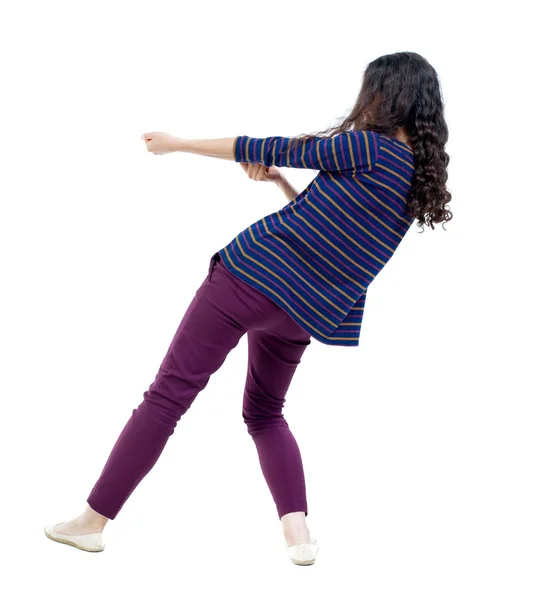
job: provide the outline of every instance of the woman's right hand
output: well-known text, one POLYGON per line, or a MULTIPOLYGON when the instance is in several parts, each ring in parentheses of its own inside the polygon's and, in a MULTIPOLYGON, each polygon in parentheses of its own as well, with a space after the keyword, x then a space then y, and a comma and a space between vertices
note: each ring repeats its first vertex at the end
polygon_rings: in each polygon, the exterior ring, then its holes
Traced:
POLYGON ((241 162, 240 164, 243 169, 250 179, 257 181, 262 181, 278 183, 283 180, 283 176, 277 167, 273 166, 267 167, 260 163, 245 163, 241 162))

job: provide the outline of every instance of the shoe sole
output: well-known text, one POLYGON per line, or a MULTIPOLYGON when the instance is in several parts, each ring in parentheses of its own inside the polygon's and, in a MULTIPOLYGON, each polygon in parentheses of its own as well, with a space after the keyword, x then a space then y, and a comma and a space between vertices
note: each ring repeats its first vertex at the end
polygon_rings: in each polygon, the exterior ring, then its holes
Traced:
POLYGON ((315 563, 315 559, 308 561, 300 561, 293 559, 291 559, 294 564, 304 566, 311 565, 315 563))
POLYGON ((47 537, 52 540, 57 542, 62 543, 73 546, 79 549, 90 552, 100 552, 104 550, 105 546, 101 548, 93 549, 86 548, 77 544, 74 542, 67 540, 60 539, 53 537, 49 535, 45 528, 44 532, 47 537))

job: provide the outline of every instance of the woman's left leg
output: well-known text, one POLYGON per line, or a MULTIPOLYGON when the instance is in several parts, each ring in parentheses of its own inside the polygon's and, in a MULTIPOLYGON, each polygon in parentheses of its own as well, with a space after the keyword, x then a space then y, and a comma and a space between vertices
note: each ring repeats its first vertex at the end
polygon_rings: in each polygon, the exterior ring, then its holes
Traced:
POLYGON ((144 395, 144 400, 132 413, 115 444, 105 465, 87 500, 88 506, 83 514, 71 521, 64 522, 55 532, 70 535, 79 535, 101 531, 108 519, 114 519, 135 488, 153 467, 175 429, 177 423, 189 408, 199 392, 205 388, 212 374, 220 368, 228 355, 248 329, 267 326, 281 320, 281 309, 268 298, 250 286, 232 276, 218 260, 218 254, 211 259, 209 272, 183 317, 154 381, 144 395))

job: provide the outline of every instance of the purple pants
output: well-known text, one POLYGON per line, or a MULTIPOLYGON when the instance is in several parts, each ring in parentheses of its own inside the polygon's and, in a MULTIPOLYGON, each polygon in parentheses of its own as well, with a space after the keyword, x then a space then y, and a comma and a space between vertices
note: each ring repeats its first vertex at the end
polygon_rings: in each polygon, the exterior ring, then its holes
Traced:
POLYGON ((288 314, 270 299, 230 273, 216 253, 211 259, 207 277, 197 291, 178 328, 154 381, 143 395, 144 400, 133 411, 117 440, 105 465, 87 500, 92 509, 113 520, 135 488, 155 464, 180 418, 188 409, 200 391, 205 388, 211 375, 217 371, 244 334, 248 333, 248 368, 243 400, 242 416, 257 449, 261 468, 275 503, 279 518, 290 512, 303 511, 308 514, 303 466, 298 445, 282 413, 285 397, 296 369, 311 338, 288 314))

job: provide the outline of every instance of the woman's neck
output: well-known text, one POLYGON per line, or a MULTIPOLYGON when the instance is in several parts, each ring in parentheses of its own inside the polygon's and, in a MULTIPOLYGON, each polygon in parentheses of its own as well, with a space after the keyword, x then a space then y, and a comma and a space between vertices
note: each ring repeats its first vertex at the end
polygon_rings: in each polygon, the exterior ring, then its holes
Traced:
POLYGON ((408 136, 405 131, 401 128, 394 133, 394 137, 405 144, 406 145, 411 148, 411 144, 408 136))

